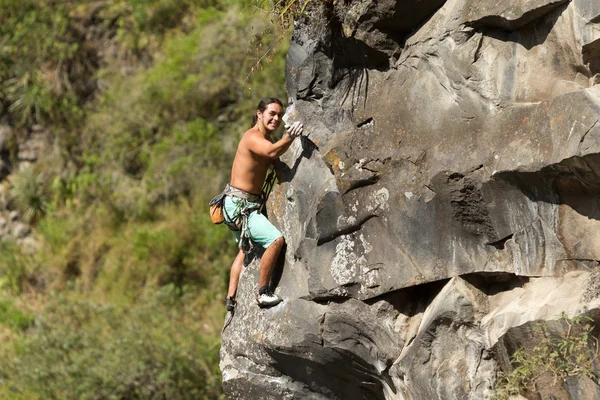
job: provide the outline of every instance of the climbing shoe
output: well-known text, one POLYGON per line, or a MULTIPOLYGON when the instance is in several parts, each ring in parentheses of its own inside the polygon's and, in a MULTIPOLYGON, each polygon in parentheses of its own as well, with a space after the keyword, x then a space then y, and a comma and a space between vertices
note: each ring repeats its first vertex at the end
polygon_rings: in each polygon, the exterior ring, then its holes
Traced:
POLYGON ((273 293, 273 291, 268 288, 268 286, 261 287, 257 296, 257 304, 262 308, 271 307, 276 305, 280 303, 283 299, 277 295, 273 293))
POLYGON ((236 306, 236 302, 234 298, 230 297, 226 297, 225 300, 226 308, 228 312, 232 312, 234 311, 236 306))

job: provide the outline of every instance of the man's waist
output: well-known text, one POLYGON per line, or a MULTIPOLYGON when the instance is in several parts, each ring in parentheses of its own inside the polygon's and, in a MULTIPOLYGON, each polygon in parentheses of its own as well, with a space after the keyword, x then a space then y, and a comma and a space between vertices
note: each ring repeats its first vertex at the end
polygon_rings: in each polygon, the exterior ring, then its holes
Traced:
POLYGON ((257 194, 251 193, 233 186, 227 183, 224 193, 228 196, 234 197, 247 200, 251 202, 260 202, 261 198, 261 194, 257 194))

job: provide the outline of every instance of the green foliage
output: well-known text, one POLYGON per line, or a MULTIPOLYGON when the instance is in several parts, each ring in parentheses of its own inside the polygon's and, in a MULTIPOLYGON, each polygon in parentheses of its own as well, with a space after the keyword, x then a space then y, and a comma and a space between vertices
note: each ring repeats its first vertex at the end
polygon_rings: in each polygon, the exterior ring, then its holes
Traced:
POLYGON ((204 9, 219 6, 220 2, 216 0, 118 0, 107 3, 107 6, 100 11, 99 15, 105 22, 105 29, 109 30, 116 26, 115 37, 122 47, 121 53, 126 56, 128 55, 141 56, 144 52, 156 50, 157 43, 162 35, 173 29, 188 28, 192 21, 186 21, 186 16, 189 16, 191 10, 204 9))
POLYGON ((125 296, 134 297, 145 288, 172 284, 179 288, 185 286, 210 287, 223 292, 229 264, 235 249, 229 230, 212 224, 206 210, 197 203, 190 204, 186 201, 182 200, 159 209, 158 219, 151 223, 137 223, 121 228, 109 245, 105 253, 105 260, 98 277, 96 287, 104 292, 115 292, 113 296, 125 296))
POLYGON ((34 255, 23 252, 15 243, 0 243, 0 289, 21 299, 0 304, 0 323, 12 336, 0 342, 0 399, 123 399, 128 398, 209 399, 222 398, 218 365, 219 332, 225 315, 221 299, 227 288, 228 269, 237 250, 228 229, 210 223, 206 202, 224 186, 239 137, 248 128, 258 100, 269 95, 285 99, 284 80, 285 44, 265 54, 268 44, 283 37, 264 15, 240 11, 254 0, 124 0, 108 1, 0 0, 0 111, 15 126, 13 142, 34 123, 41 123, 52 132, 56 151, 44 157, 43 164, 11 177, 12 202, 34 223, 40 247, 34 255))
MULTIPOLYGON (((0 105, 0 111, 7 111, 14 121, 22 125, 39 122, 58 124, 72 129, 78 126, 84 117, 84 105, 94 88, 93 77, 99 65, 99 56, 96 42, 113 36, 119 57, 135 60, 151 58, 153 53, 159 50, 161 41, 168 32, 186 24, 180 25, 195 9, 220 5, 217 0, 127 0, 90 2, 83 0, 64 2, 52 0, 0 0, 0 105), (94 26, 93 35, 85 35, 88 26, 94 26)), ((66 139, 74 141, 67 130, 66 139)))
POLYGON ((26 329, 32 325, 34 318, 30 315, 22 311, 15 306, 13 301, 9 299, 0 300, 0 325, 6 326, 14 330, 18 331, 22 331, 26 329))
POLYGON ((44 311, 40 320, 30 331, 29 335, 10 348, 5 348, 0 361, 0 386, 4 387, 4 398, 22 398, 26 393, 30 398, 59 399, 216 399, 222 397, 218 371, 219 337, 203 332, 202 324, 206 323, 202 310, 194 307, 194 293, 179 294, 173 287, 168 286, 143 298, 137 303, 125 308, 118 308, 87 301, 70 299, 64 296, 55 296, 44 311))
POLYGON ((255 0, 258 6, 270 12, 273 22, 286 29, 292 24, 294 19, 300 16, 306 16, 307 7, 316 2, 315 0, 255 0))
POLYGON ((179 126, 174 127, 171 135, 163 138, 154 145, 148 156, 148 168, 145 178, 148 183, 148 189, 153 199, 171 199, 178 195, 191 192, 199 186, 200 182, 209 182, 217 176, 220 170, 228 168, 224 163, 225 157, 219 130, 213 125, 202 119, 196 119, 179 126))
POLYGON ((84 95, 87 89, 86 82, 90 77, 92 69, 88 48, 80 43, 80 35, 69 16, 70 7, 66 3, 47 0, 0 0, 0 8, 2 12, 0 18, 0 84, 0 99, 14 121, 23 124, 52 120, 63 123, 71 123, 73 118, 80 115, 81 107, 79 96, 84 95))
POLYGON ((22 291, 26 281, 37 267, 37 263, 32 255, 24 253, 18 245, 13 241, 2 241, 0 244, 0 289, 9 293, 18 294, 22 291))
POLYGON ((564 313, 560 320, 566 325, 567 329, 564 335, 552 335, 544 322, 538 324, 544 335, 543 340, 531 350, 519 349, 511 356, 511 363, 516 366, 510 373, 502 375, 498 380, 494 389, 493 398, 499 400, 507 400, 514 396, 521 395, 528 391, 534 393, 539 390, 538 382, 551 380, 553 386, 569 377, 587 377, 597 382, 598 377, 595 371, 594 364, 600 354, 599 340, 591 334, 594 329, 594 320, 586 316, 576 316, 570 320, 564 313))
POLYGON ((108 296, 114 301, 131 301, 147 290, 170 284, 180 288, 184 286, 207 287, 220 293, 225 290, 228 268, 235 252, 235 245, 228 230, 212 224, 205 208, 208 198, 199 195, 192 200, 181 199, 154 209, 155 217, 152 221, 131 222, 126 224, 114 224, 110 219, 111 211, 98 207, 89 209, 85 215, 75 215, 63 210, 54 210, 40 222, 38 230, 42 248, 36 255, 37 261, 44 268, 37 271, 37 279, 44 282, 54 289, 62 289, 73 281, 76 288, 84 292, 93 291, 102 297, 108 296))
MULTIPOLYGON (((84 185, 73 195, 85 201, 100 199, 113 211, 116 220, 146 220, 154 218, 152 210, 154 206, 182 195, 187 196, 198 191, 218 191, 226 178, 233 153, 230 143, 246 130, 257 101, 246 92, 245 76, 254 62, 251 44, 245 39, 255 31, 261 31, 265 24, 260 18, 241 15, 237 12, 222 12, 215 9, 198 12, 197 27, 185 35, 177 36, 165 41, 165 56, 153 66, 126 80, 115 79, 116 84, 99 99, 99 112, 91 115, 79 143, 84 171, 96 171, 98 182, 84 185)), ((261 89, 261 98, 265 93, 282 97, 284 93, 282 82, 284 59, 282 51, 275 57, 269 69, 265 68, 253 76, 254 87, 261 89)))
POLYGON ((47 192, 45 178, 43 173, 36 173, 33 168, 27 167, 23 171, 10 175, 10 182, 11 186, 9 191, 12 201, 20 211, 23 219, 29 223, 35 223, 45 214, 49 198, 47 192))
MULTIPOLYGON (((265 65, 271 63, 272 57, 284 47, 283 44, 288 42, 289 37, 294 20, 301 18, 309 18, 312 11, 317 1, 313 0, 252 0, 252 6, 257 9, 270 16, 272 25, 253 37, 253 44, 259 53, 246 78, 248 79, 265 65), (273 27, 277 33, 273 35, 273 27)), ((322 3, 328 2, 323 0, 322 3)))

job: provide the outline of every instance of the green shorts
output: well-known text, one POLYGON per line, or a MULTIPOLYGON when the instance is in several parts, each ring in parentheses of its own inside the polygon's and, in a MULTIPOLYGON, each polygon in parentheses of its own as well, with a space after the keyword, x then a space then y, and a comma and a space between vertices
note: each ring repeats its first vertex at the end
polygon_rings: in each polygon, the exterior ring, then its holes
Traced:
MULTIPOLYGON (((268 247, 276 240, 282 236, 281 232, 262 214, 255 210, 248 217, 248 230, 251 240, 266 249, 268 247)), ((234 219, 238 217, 240 204, 244 201, 234 197, 226 196, 224 204, 225 210, 225 218, 227 218, 228 222, 233 222, 229 219, 234 219)), ((241 231, 232 231, 237 242, 239 242, 241 231)), ((259 204, 256 203, 247 202, 251 206, 259 204)))

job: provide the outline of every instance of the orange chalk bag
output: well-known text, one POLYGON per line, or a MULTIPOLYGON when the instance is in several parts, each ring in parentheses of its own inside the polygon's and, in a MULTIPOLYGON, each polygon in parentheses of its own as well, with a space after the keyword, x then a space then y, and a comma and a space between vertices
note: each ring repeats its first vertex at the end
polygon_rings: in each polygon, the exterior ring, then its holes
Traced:
POLYGON ((224 193, 220 193, 220 194, 213 198, 209 203, 210 214, 211 220, 213 224, 220 224, 224 222, 224 212, 223 212, 225 196, 224 193))

